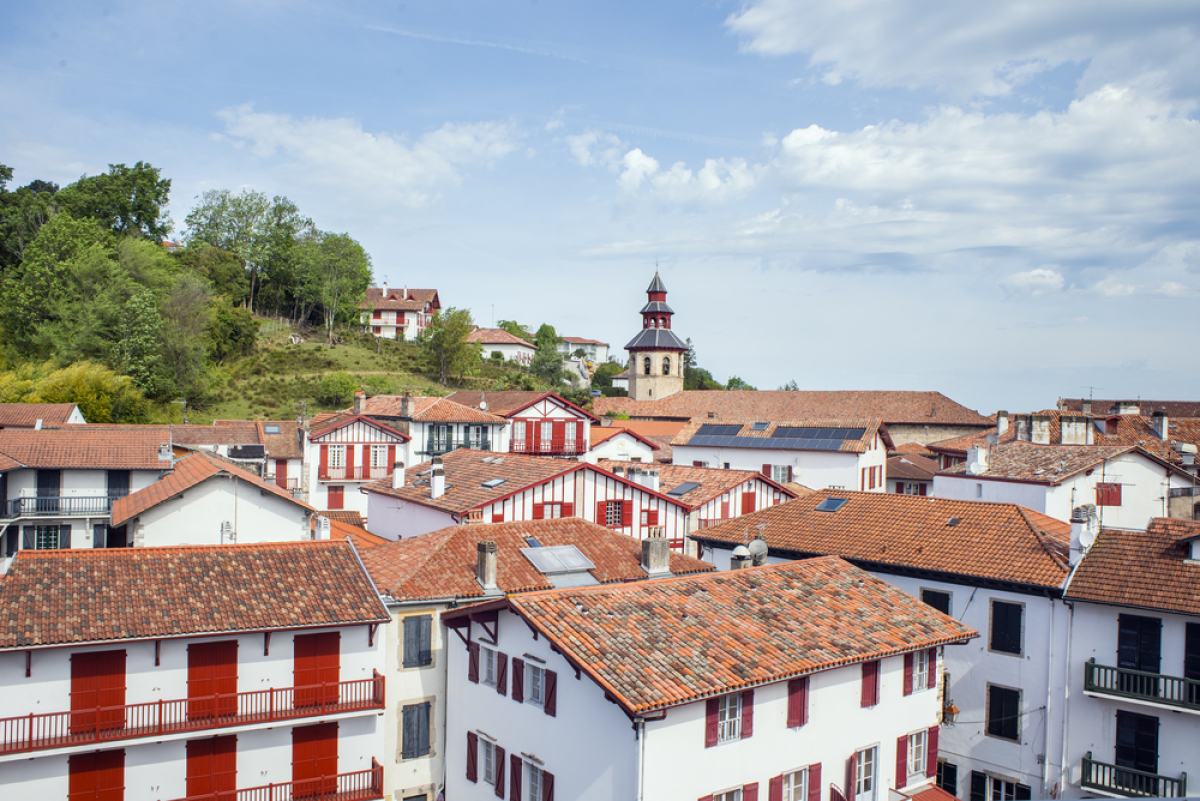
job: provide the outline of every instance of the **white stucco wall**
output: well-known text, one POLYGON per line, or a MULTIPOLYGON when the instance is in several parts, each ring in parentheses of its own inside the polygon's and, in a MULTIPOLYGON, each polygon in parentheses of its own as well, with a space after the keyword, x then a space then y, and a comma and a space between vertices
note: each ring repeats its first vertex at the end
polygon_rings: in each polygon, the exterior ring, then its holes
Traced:
POLYGON ((706 462, 711 468, 723 468, 727 463, 730 469, 761 471, 763 464, 791 465, 793 469, 793 481, 813 489, 839 488, 853 491, 860 489, 862 467, 881 467, 882 480, 878 482, 875 491, 886 492, 886 450, 876 448, 861 454, 850 453, 763 449, 698 447, 683 445, 674 445, 672 458, 673 464, 690 466, 696 461, 706 462))
POLYGON ((233 524, 234 542, 242 544, 268 542, 297 541, 311 538, 307 510, 262 488, 237 478, 213 477, 169 500, 142 513, 135 523, 131 521, 130 528, 140 527, 143 546, 211 545, 222 544, 221 525, 225 520, 233 524))
POLYGON ((369 531, 379 536, 395 540, 404 539, 431 531, 437 530, 456 524, 455 518, 449 512, 377 493, 360 493, 366 500, 369 531))
POLYGON ((582 459, 591 464, 595 464, 601 460, 634 461, 645 463, 650 463, 654 461, 656 451, 628 433, 620 433, 592 447, 582 459))

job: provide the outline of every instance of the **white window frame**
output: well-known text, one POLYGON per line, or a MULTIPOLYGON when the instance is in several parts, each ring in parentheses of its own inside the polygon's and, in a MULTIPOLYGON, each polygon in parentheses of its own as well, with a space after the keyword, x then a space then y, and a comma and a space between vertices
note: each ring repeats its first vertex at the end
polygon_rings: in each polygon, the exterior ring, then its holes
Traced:
POLYGON ((496 661, 497 651, 493 649, 480 645, 480 682, 488 686, 495 687, 497 682, 496 673, 496 661))
POLYGON ((784 773, 782 777, 782 801, 807 801, 808 783, 808 768, 804 767, 793 771, 784 773))
POLYGON ((907 749, 907 786, 925 779, 928 741, 928 735, 926 729, 908 734, 907 749))
POLYGON ((34 546, 35 550, 45 550, 58 549, 62 547, 61 536, 61 529, 59 525, 39 525, 35 526, 35 531, 34 546))
POLYGON ((774 482, 781 484, 787 483, 788 465, 771 465, 771 477, 774 482))
POLYGON ((387 453, 388 445, 370 444, 370 467, 389 467, 386 463, 387 459, 387 453))
POLYGON ((540 434, 540 450, 551 450, 553 445, 553 421, 549 420, 544 420, 539 424, 541 425, 540 434))
POLYGON ((542 797, 542 776, 543 770, 536 764, 528 760, 524 760, 525 769, 524 772, 524 792, 523 797, 528 798, 532 801, 539 801, 542 797))
POLYGON ((513 424, 513 442, 522 442, 522 443, 526 441, 526 422, 522 420, 515 420, 513 424))
POLYGON ((542 706, 544 702, 545 668, 526 662, 525 667, 526 672, 525 679, 525 702, 537 706, 542 706))
POLYGON ((345 468, 346 464, 346 456, 347 446, 344 444, 329 444, 327 454, 327 467, 332 468, 345 468))
POLYGON ((576 426, 574 422, 568 420, 564 428, 565 445, 573 447, 575 445, 576 439, 576 426))
POLYGON ((742 702, 741 693, 732 693, 719 697, 718 702, 718 743, 732 742, 742 738, 741 728, 742 716, 742 702))
POLYGON ((926 690, 932 688, 935 684, 933 676, 931 675, 930 666, 929 653, 927 649, 922 649, 914 652, 913 667, 913 691, 916 692, 926 690))
POLYGON ((479 737, 479 742, 481 749, 480 759, 482 779, 485 783, 495 785, 495 744, 483 737, 479 737))
POLYGON ((605 526, 611 528, 619 528, 623 526, 622 515, 622 501, 605 501, 605 526))
POLYGON ((853 801, 874 801, 878 784, 878 746, 872 746, 855 752, 855 784, 853 801))
POLYGON ((543 519, 557 519, 563 517, 563 504, 560 502, 549 502, 543 504, 543 519))

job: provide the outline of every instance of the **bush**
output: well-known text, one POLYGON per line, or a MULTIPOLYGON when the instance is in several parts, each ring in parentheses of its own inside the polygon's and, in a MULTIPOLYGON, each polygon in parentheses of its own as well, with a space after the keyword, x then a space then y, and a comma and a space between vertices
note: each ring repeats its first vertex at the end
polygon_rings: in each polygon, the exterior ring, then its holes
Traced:
POLYGON ((339 405, 349 402, 354 393, 358 388, 358 383, 349 375, 343 372, 325 375, 317 385, 317 400, 328 405, 339 405))

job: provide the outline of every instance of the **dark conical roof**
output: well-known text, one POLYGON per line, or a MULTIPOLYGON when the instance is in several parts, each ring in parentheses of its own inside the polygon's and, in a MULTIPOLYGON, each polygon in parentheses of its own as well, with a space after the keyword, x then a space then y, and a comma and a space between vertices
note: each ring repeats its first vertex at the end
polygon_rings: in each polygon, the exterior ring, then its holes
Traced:
POLYGON ((657 271, 652 282, 646 291, 649 292, 665 292, 667 291, 657 271))

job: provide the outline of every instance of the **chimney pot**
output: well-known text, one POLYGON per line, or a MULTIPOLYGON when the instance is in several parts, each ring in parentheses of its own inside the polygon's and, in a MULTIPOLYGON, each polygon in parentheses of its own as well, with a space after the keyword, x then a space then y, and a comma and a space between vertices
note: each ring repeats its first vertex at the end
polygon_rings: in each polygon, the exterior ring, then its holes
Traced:
POLYGON ((396 461, 393 466, 392 481, 392 489, 399 489, 404 487, 406 479, 405 468, 405 463, 401 461, 396 461))
POLYGON ((485 591, 497 591, 497 544, 493 541, 480 541, 477 545, 477 580, 485 591))
POLYGON ((664 536, 653 536, 642 540, 641 565, 650 577, 670 575, 670 551, 668 542, 664 536))

